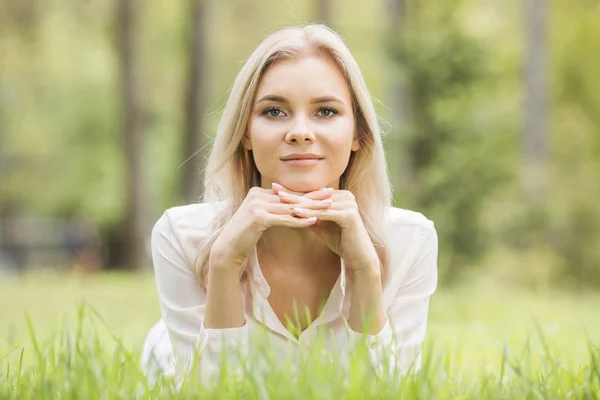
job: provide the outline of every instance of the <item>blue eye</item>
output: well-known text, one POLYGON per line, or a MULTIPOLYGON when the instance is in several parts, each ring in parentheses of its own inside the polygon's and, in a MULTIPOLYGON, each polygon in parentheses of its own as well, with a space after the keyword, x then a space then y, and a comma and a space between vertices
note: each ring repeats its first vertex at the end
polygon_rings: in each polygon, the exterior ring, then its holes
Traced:
POLYGON ((273 118, 276 118, 284 114, 282 110, 277 108, 269 108, 264 111, 263 114, 273 118))
POLYGON ((320 117, 329 117, 334 115, 338 113, 337 110, 336 110, 332 108, 322 108, 318 110, 317 113, 320 117), (325 114, 322 113, 325 112, 325 114))

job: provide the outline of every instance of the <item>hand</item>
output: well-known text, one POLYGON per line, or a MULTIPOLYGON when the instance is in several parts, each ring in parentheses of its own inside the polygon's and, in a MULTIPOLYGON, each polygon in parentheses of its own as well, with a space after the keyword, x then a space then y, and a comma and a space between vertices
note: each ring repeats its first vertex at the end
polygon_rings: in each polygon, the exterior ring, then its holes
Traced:
POLYGON ((274 187, 279 196, 282 203, 290 204, 294 206, 293 214, 304 219, 317 217, 317 222, 307 228, 314 233, 326 243, 330 249, 343 258, 345 265, 353 272, 362 271, 379 272, 379 258, 361 218, 354 196, 351 192, 344 190, 330 190, 332 203, 330 207, 321 209, 310 207, 311 202, 316 198, 320 198, 326 191, 322 190, 301 194, 295 193, 274 187))
MULTIPOLYGON (((307 228, 316 223, 317 217, 299 217, 294 214, 293 207, 280 201, 280 195, 277 195, 273 189, 265 189, 254 186, 248 193, 241 205, 232 218, 225 226, 211 249, 210 258, 211 268, 215 267, 232 268, 237 269, 244 263, 258 242, 264 231, 273 226, 283 226, 297 228, 307 228)), ((307 199, 303 203, 303 207, 312 211, 325 210, 331 206, 331 193, 323 193, 314 200, 307 199)))

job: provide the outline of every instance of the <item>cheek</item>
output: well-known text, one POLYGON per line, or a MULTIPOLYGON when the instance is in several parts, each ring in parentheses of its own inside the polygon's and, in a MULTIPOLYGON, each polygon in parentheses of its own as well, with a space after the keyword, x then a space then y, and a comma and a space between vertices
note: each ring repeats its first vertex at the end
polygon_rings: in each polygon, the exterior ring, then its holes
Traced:
POLYGON ((331 126, 327 131, 327 135, 323 135, 323 141, 326 141, 331 150, 336 150, 334 154, 339 154, 340 159, 346 157, 346 152, 348 156, 352 146, 354 138, 354 124, 352 119, 345 119, 338 122, 335 126, 331 126))
POLYGON ((351 152, 354 138, 354 124, 350 121, 344 121, 344 123, 336 124, 335 129, 329 129, 328 134, 323 137, 322 143, 325 145, 328 156, 328 165, 331 173, 339 177, 347 167, 351 152))
POLYGON ((249 126, 249 136, 251 141, 254 160, 259 170, 262 170, 269 167, 272 162, 273 156, 277 154, 280 138, 274 130, 272 124, 266 124, 258 120, 250 123, 249 126))
POLYGON ((272 125, 272 124, 265 123, 259 119, 256 119, 249 124, 249 136, 250 136, 254 152, 262 152, 265 147, 272 146, 276 141, 278 137, 272 125))

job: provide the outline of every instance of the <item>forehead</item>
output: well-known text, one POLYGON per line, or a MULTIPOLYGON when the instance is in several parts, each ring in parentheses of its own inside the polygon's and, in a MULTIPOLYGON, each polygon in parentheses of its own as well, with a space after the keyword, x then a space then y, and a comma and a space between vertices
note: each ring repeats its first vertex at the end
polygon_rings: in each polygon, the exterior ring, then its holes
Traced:
POLYGON ((318 97, 328 95, 333 95, 339 97, 344 101, 350 102, 350 91, 346 78, 335 61, 328 56, 318 55, 311 55, 296 59, 278 61, 269 68, 263 76, 258 88, 257 97, 269 94, 277 94, 285 96, 301 96, 318 97))

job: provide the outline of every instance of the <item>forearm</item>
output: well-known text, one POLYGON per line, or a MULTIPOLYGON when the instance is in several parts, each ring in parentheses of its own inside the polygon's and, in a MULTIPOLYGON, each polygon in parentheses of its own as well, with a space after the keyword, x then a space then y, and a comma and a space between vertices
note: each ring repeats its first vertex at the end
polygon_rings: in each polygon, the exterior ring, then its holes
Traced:
POLYGON ((242 293, 240 281, 237 268, 224 267, 220 265, 211 265, 208 273, 206 311, 204 322, 204 327, 211 329, 221 329, 242 327, 245 323, 243 310, 242 293))
POLYGON ((358 270, 351 272, 351 301, 349 323, 350 328, 356 332, 374 335, 378 333, 385 324, 387 320, 382 301, 382 292, 381 275, 378 268, 372 267, 358 270))

